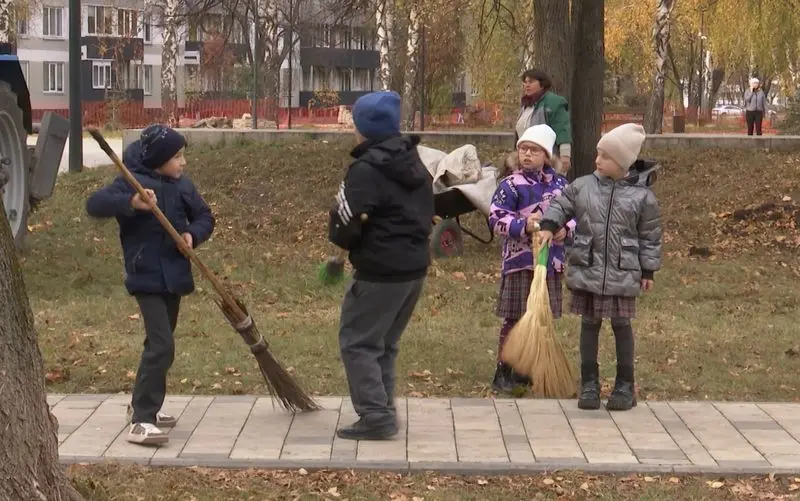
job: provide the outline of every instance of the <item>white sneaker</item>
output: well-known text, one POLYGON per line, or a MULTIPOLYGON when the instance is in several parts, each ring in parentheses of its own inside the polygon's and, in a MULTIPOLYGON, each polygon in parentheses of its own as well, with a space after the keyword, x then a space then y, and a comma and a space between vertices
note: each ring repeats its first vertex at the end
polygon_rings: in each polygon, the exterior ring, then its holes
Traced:
MULTIPOLYGON (((162 412, 158 412, 156 416, 157 421, 156 426, 163 428, 171 428, 176 427, 178 419, 176 417, 166 414, 162 412)), ((132 406, 128 403, 127 410, 127 419, 130 424, 133 417, 133 410, 132 406)))
POLYGON ((167 443, 170 440, 167 434, 151 423, 136 423, 131 425, 127 438, 127 442, 143 445, 159 445, 167 443))

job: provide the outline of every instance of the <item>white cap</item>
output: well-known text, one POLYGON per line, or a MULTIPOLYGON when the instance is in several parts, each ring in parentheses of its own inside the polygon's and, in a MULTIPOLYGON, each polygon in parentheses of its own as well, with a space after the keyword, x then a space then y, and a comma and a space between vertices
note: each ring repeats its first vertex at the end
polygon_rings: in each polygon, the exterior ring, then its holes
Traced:
POLYGON ((548 125, 540 124, 528 128, 516 142, 517 149, 521 143, 526 142, 534 143, 544 149, 548 158, 552 158, 552 152, 556 137, 556 133, 548 125))
POLYGON ((760 82, 761 81, 757 78, 754 77, 750 79, 750 84, 759 84, 760 82))
POLYGON ((633 123, 626 123, 613 129, 601 137, 596 147, 604 151, 613 158, 616 163, 626 171, 634 164, 637 159, 646 137, 645 130, 641 125, 633 123))

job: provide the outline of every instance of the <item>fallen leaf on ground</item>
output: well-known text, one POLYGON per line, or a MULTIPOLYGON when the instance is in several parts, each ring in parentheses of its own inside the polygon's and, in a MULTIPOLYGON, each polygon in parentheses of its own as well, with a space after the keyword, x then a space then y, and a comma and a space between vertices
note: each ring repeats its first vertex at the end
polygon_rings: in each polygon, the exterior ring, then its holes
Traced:
POLYGON ((133 314, 128 316, 128 319, 133 320, 137 320, 141 317, 140 316, 137 312, 137 314, 133 314))
POLYGON ((718 481, 708 481, 707 484, 710 488, 714 489, 718 489, 724 486, 724 482, 718 481))

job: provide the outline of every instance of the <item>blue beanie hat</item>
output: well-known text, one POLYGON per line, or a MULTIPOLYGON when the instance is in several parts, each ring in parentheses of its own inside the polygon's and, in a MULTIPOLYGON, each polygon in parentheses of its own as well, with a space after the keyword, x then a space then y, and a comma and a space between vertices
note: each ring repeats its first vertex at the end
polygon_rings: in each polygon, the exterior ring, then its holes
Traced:
POLYGON ((379 139, 389 137, 400 133, 401 98, 395 91, 380 91, 367 94, 359 98, 355 103, 352 110, 353 122, 358 132, 366 139, 379 139))
POLYGON ((170 127, 158 124, 146 127, 142 132, 140 136, 141 148, 141 162, 146 168, 153 169, 157 169, 163 166, 179 152, 186 144, 185 138, 179 133, 170 127))

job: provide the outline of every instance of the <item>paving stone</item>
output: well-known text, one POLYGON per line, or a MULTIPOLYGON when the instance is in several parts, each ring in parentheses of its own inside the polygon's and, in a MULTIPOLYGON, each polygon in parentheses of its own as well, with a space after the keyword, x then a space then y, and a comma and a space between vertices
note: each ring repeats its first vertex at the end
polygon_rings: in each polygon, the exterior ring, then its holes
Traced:
POLYGON ((295 415, 286 438, 280 458, 296 460, 298 459, 329 460, 331 456, 333 439, 339 418, 339 409, 342 404, 339 398, 338 407, 331 409, 333 402, 324 403, 325 409, 309 413, 299 413, 295 415), (311 437, 318 439, 318 443, 302 443, 302 440, 311 437))
POLYGON ((279 459, 284 443, 295 414, 288 412, 281 407, 275 407, 270 397, 262 397, 255 402, 230 454, 231 459, 279 459))
MULTIPOLYGON (((342 439, 334 435, 331 454, 331 460, 356 461, 358 450, 358 441, 342 439)), ((339 419, 336 428, 341 428, 357 421, 358 417, 349 398, 342 400, 340 408, 339 419)), ((398 413, 401 411, 398 407, 398 413)))
POLYGON ((583 411, 579 413, 569 412, 565 408, 565 414, 568 418, 573 433, 583 453, 589 463, 616 463, 623 462, 638 463, 619 429, 609 413, 605 410, 593 411, 583 411))
POLYGON ((58 403, 64 398, 65 398, 65 395, 61 394, 48 394, 46 397, 47 402, 50 407, 54 406, 58 403))
POLYGON ((370 462, 384 461, 395 462, 407 461, 407 403, 406 399, 399 399, 395 402, 398 419, 398 433, 392 440, 378 441, 362 441, 358 442, 357 451, 357 459, 359 463, 363 461, 370 462))
MULTIPOLYGON (((123 402, 103 399, 98 401, 102 402, 94 411, 59 447, 59 451, 70 456, 102 456, 115 439, 126 426, 125 412, 126 408, 123 402)), ((68 403, 80 402, 73 400, 68 402, 69 396, 56 406, 68 403)))
POLYGON ((461 405, 452 407, 457 452, 459 461, 509 462, 509 458, 505 446, 498 416, 494 405, 488 406, 483 402, 492 402, 488 400, 475 399, 483 404, 478 406, 461 405))
POLYGON ((772 465, 777 467, 800 468, 800 450, 796 450, 794 454, 766 454, 765 459, 772 465))
MULTIPOLYGON (((177 426, 169 431, 170 441, 157 449, 152 458, 153 461, 158 460, 165 460, 177 458, 186 445, 193 432, 209 408, 215 397, 207 396, 197 396, 188 401, 180 414, 177 426)), ((180 405, 177 401, 174 405, 180 405)))
POLYGON ((230 454, 238 436, 248 417, 255 403, 255 397, 239 401, 224 401, 218 402, 215 397, 191 435, 180 455, 213 454, 230 454))
MULTIPOLYGON (((127 442, 126 438, 129 429, 126 414, 125 423, 121 431, 106 451, 104 456, 111 459, 135 459, 150 460, 160 448, 152 447, 147 447, 127 442)), ((174 416, 178 418, 180 423, 184 410, 191 400, 191 397, 184 397, 168 396, 165 400, 162 410, 166 413, 174 416)), ((120 403, 126 411, 130 396, 124 399, 118 399, 112 400, 120 403)), ((170 441, 175 440, 176 430, 164 429, 170 434, 170 441)))
POLYGON ((693 465, 708 467, 716 466, 716 462, 678 415, 667 402, 648 402, 648 406, 671 437, 680 448, 693 465))
POLYGON ((518 407, 523 421, 528 439, 536 461, 542 461, 540 457, 567 459, 586 459, 573 433, 569 422, 557 400, 544 400, 524 399, 517 402, 518 407))
POLYGON ((457 455, 452 410, 448 399, 408 399, 407 403, 408 411, 408 446, 408 461, 413 462, 450 461, 455 463, 458 459, 457 455))
POLYGON ((534 462, 534 457, 526 434, 524 425, 515 401, 506 399, 502 400, 498 399, 494 403, 499 420, 505 446, 510 462, 515 463, 523 463, 534 462))
POLYGON ((716 403, 715 406, 747 440, 755 448, 762 454, 791 455, 800 453, 800 444, 776 422, 755 403, 716 403))
POLYGON ((800 441, 800 405, 791 403, 759 403, 758 407, 762 410, 774 420, 796 440, 800 441))

